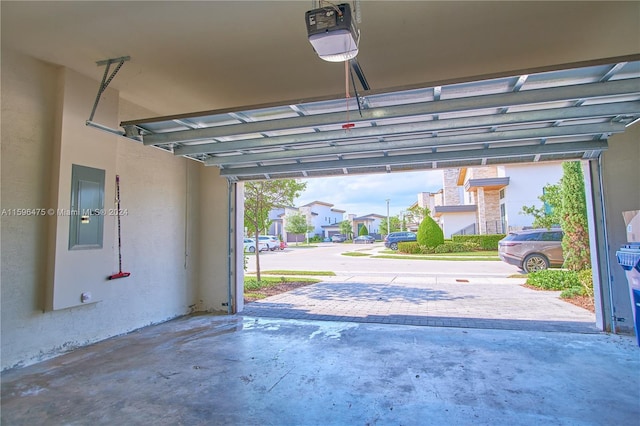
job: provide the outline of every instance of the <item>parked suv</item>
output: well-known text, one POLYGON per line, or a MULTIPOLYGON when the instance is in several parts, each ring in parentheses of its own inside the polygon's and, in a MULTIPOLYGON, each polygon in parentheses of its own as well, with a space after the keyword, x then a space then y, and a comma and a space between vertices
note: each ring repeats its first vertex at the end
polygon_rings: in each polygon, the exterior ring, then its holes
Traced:
POLYGON ((417 241, 417 235, 412 232, 392 232, 385 237, 384 241, 385 247, 389 248, 393 250, 398 250, 398 242, 406 242, 417 241))
POLYGON ((277 249, 280 249, 280 242, 278 238, 274 236, 270 235, 265 236, 261 235, 260 234, 259 239, 260 243, 265 243, 270 251, 273 251, 277 249))
POLYGON ((552 266, 561 266, 564 262, 561 241, 562 243, 563 233, 561 229, 534 229, 514 232, 510 232, 505 238, 499 241, 498 248, 499 256, 503 261, 517 266, 528 273, 546 269, 552 266))

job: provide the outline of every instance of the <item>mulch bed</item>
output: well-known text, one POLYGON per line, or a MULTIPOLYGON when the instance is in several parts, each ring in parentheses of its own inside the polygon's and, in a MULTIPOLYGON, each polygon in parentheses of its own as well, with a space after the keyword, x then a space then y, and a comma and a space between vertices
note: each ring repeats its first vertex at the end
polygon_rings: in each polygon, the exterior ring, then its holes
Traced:
POLYGON ((590 312, 595 313, 595 308, 593 298, 586 296, 576 296, 570 299, 561 299, 563 300, 590 311, 590 312))
MULTIPOLYGON (((575 296, 572 298, 563 298, 562 300, 566 302, 570 303, 587 310, 593 313, 595 313, 594 301, 592 297, 584 296, 575 296)), ((523 284, 524 287, 534 290, 539 291, 548 291, 537 287, 526 284, 523 284)))
POLYGON ((276 285, 262 288, 258 290, 245 291, 244 303, 245 304, 262 299, 258 297, 247 297, 246 294, 247 292, 258 295, 262 295, 265 297, 273 296, 282 293, 290 291, 297 288, 302 287, 309 285, 314 284, 313 282, 287 282, 280 284, 276 285))

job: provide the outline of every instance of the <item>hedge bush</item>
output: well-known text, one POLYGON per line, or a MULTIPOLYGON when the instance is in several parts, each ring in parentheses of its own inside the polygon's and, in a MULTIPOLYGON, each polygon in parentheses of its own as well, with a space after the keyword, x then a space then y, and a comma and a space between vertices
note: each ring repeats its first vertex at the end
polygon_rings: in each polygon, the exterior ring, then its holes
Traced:
POLYGON ((444 235, 442 230, 435 220, 429 216, 426 216, 422 221, 419 226, 417 234, 417 241, 420 245, 432 248, 434 248, 444 243, 444 235))
POLYGON ((369 235, 369 232, 366 226, 364 224, 360 229, 358 235, 360 236, 364 236, 369 235))
POLYGON ((456 235, 452 236, 452 242, 457 243, 471 242, 476 243, 481 250, 498 250, 498 242, 506 236, 506 234, 494 234, 490 235, 456 235))
POLYGON ((478 250, 479 247, 477 243, 473 242, 461 242, 463 243, 455 242, 446 242, 434 248, 434 253, 453 253, 468 252, 478 250))
POLYGON ((577 273, 573 271, 557 270, 543 270, 528 274, 527 284, 546 290, 564 290, 575 287, 581 288, 582 286, 577 273))
POLYGON ((592 297, 594 296, 593 288, 593 284, 592 269, 590 268, 578 272, 578 278, 584 290, 585 295, 592 297))
POLYGON ((418 243, 416 242, 399 242, 398 245, 398 252, 409 254, 421 254, 421 249, 418 243))

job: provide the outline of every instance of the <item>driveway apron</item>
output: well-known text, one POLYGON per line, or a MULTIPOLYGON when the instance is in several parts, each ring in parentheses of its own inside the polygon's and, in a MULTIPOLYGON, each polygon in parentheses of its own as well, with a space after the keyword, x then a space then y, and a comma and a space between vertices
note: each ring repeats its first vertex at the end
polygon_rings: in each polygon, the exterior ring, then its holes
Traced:
POLYGON ((341 272, 331 277, 319 277, 322 282, 246 304, 242 315, 262 317, 336 321, 452 327, 594 333, 599 331, 595 326, 595 315, 589 311, 561 300, 557 291, 538 291, 523 286, 526 278, 510 278, 503 274, 461 274, 452 271, 441 273, 383 272, 341 272))

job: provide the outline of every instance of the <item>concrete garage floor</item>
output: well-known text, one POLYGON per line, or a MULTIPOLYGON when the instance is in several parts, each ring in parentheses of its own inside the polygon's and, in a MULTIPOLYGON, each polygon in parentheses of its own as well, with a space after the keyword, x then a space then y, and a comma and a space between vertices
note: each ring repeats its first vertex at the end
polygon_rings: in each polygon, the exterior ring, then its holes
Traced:
POLYGON ((113 338, 39 364, 6 372, 2 376, 2 425, 148 425, 452 425, 533 425, 546 424, 625 425, 638 424, 640 413, 640 351, 632 337, 601 334, 424 327, 418 326, 206 315, 186 317, 113 338))

